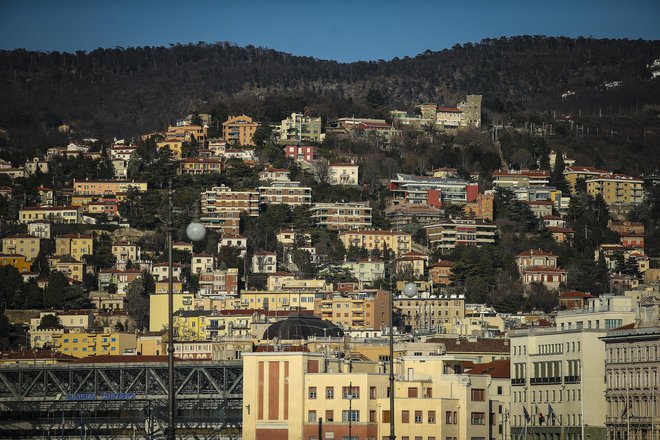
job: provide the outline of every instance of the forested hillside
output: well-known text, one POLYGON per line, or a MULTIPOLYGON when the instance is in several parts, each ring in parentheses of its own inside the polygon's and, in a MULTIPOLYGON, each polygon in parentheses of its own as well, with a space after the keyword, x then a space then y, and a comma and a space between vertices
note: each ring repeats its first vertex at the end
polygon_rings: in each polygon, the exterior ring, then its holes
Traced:
MULTIPOLYGON (((637 129, 638 123, 619 119, 638 116, 660 102, 660 80, 651 80, 650 63, 660 56, 660 41, 601 40, 522 36, 511 38, 487 39, 478 44, 456 45, 451 49, 388 61, 343 63, 296 56, 264 48, 240 47, 227 43, 130 48, 98 49, 90 53, 31 52, 23 50, 0 51, 0 127, 7 132, 0 145, 25 149, 50 145, 66 140, 54 129, 63 122, 75 128, 79 134, 99 137, 128 136, 162 128, 173 119, 194 110, 211 112, 223 119, 229 113, 246 112, 261 121, 277 121, 293 111, 305 111, 328 119, 349 114, 383 116, 392 108, 409 109, 416 104, 429 101, 452 105, 469 93, 484 94, 485 121, 522 123, 567 113, 585 117, 598 113, 599 118, 615 118, 617 133, 624 127, 637 129), (607 91, 603 83, 622 80, 622 86, 607 91), (577 93, 569 99, 562 100, 561 94, 569 90, 577 93)), ((642 124, 642 130, 655 123, 657 116, 642 124)))

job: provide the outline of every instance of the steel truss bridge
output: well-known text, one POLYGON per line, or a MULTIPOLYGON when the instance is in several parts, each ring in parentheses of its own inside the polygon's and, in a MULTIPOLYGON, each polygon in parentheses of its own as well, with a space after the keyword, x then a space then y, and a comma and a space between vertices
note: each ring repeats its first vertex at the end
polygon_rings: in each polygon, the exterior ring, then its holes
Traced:
MULTIPOLYGON (((162 439, 167 426, 168 370, 166 362, 138 363, 110 363, 104 362, 25 366, 0 366, 0 439, 22 438, 51 439, 73 438, 91 439, 162 439)), ((242 364, 210 361, 177 361, 175 365, 176 412, 177 438, 204 439, 238 439, 241 433, 243 377, 242 364)))

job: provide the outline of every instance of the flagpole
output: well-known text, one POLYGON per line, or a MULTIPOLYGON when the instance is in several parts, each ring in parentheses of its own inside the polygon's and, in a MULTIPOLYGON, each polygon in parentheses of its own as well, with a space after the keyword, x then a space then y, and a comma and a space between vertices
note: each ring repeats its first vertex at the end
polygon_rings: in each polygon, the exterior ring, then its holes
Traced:
POLYGON ((583 364, 584 356, 580 361, 580 394, 581 416, 580 418, 581 422, 581 440, 585 440, 585 421, 584 402, 585 398, 584 393, 584 368, 583 364))
POLYGON ((625 375, 626 389, 626 406, 627 428, 627 438, 630 438, 630 413, 629 392, 628 373, 627 371, 625 375))

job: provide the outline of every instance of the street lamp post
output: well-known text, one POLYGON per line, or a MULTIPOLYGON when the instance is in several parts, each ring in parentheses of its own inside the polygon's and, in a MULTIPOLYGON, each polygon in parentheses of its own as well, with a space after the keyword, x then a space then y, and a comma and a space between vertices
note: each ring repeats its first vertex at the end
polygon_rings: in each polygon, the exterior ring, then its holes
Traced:
MULTIPOLYGON (((395 258, 390 261, 390 308, 389 312, 390 316, 389 329, 389 383, 390 423, 390 427, 389 440, 396 440, 395 431, 395 387, 394 364, 394 340, 393 336, 394 328, 393 320, 394 316, 394 297, 396 289, 394 283, 394 269, 397 259, 395 258)), ((407 283, 403 289, 403 293, 408 297, 414 297, 417 293, 417 286, 413 283, 407 283)))
MULTIPOLYGON (((171 180, 168 182, 168 217, 166 223, 168 255, 168 345, 167 349, 168 361, 168 419, 167 440, 175 440, 176 421, 175 420, 175 388, 174 365, 174 332, 173 328, 174 322, 173 316, 174 310, 173 267, 173 234, 174 228, 173 209, 173 201, 174 191, 171 180)), ((200 241, 205 237, 206 233, 205 227, 199 220, 199 208, 196 204, 193 220, 187 227, 186 232, 187 236, 193 241, 200 241)))
POLYGON ((349 391, 347 397, 349 401, 349 407, 348 420, 349 424, 348 429, 348 440, 352 440, 352 404, 353 396, 352 392, 353 390, 352 386, 352 382, 353 381, 349 382, 349 391))

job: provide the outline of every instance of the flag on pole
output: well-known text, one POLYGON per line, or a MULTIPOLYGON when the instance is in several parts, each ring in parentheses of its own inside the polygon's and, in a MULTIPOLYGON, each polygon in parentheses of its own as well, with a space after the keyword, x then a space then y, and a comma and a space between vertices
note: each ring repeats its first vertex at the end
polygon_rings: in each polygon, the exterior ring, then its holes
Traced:
POLYGON ((549 402, 548 404, 547 416, 549 422, 552 421, 554 426, 555 415, 554 411, 549 402))
POLYGON ((530 416, 525 406, 523 404, 523 409, 525 425, 531 420, 530 417, 530 416))
POLYGON ((539 413, 539 425, 541 425, 545 422, 545 418, 542 412, 540 410, 539 413))
POLYGON ((621 415, 622 418, 627 416, 628 415, 628 411, 632 409, 632 402, 630 402, 628 406, 624 408, 624 409, 621 415))

